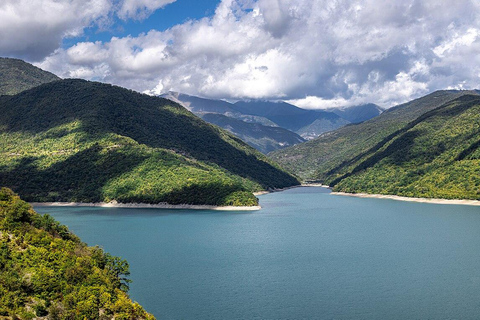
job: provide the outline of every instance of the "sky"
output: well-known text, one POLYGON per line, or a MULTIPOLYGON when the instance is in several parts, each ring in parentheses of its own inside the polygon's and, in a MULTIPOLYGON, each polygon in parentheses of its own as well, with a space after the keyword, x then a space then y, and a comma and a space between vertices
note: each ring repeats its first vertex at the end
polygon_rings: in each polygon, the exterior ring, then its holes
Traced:
POLYGON ((402 0, 112 0, 1 0, 0 5, 0 56, 20 58, 65 78, 79 78, 110 83, 151 94, 175 91, 208 98, 233 100, 248 99, 283 100, 304 108, 327 108, 372 103, 388 108, 441 89, 480 89, 480 0, 402 0))

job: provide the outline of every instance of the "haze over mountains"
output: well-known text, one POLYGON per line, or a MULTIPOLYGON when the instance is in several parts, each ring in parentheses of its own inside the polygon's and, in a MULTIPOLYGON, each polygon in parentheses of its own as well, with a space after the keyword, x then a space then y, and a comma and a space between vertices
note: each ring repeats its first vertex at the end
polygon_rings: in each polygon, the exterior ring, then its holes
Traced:
POLYGON ((252 146, 265 153, 303 142, 348 124, 365 121, 380 114, 383 110, 374 104, 363 105, 340 109, 322 110, 306 110, 284 102, 258 101, 254 100, 231 103, 221 100, 206 99, 175 92, 170 92, 160 96, 179 103, 208 122, 218 125, 233 133, 252 146), (270 127, 280 127, 275 130, 270 127), (256 123, 251 125, 244 123, 256 123))

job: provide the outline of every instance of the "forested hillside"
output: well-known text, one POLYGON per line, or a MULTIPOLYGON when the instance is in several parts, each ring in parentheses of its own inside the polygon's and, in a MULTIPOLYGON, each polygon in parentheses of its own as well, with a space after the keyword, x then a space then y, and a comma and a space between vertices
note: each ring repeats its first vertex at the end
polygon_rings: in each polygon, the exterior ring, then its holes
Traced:
POLYGON ((289 170, 305 180, 314 180, 326 183, 333 172, 341 172, 342 164, 356 158, 360 157, 389 136, 423 114, 459 97, 469 94, 478 94, 474 91, 438 91, 421 98, 412 101, 387 110, 378 116, 362 123, 353 125, 349 125, 325 134, 314 140, 288 148, 271 152, 269 156, 289 170))
POLYGON ((5 58, 0 58, 0 95, 13 95, 25 90, 32 88, 41 84, 51 82, 56 80, 60 80, 60 78, 53 74, 36 67, 19 59, 5 58))
POLYGON ((7 319, 155 319, 152 315, 148 314, 140 305, 131 301, 127 295, 129 267, 126 261, 108 254, 98 247, 88 247, 65 227, 57 222, 50 216, 37 214, 28 203, 23 201, 8 188, 0 188, 0 319, 7 319))
POLYGON ((326 182, 334 187, 334 191, 355 192, 362 192, 378 194, 392 194, 411 197, 444 198, 449 199, 467 199, 480 200, 480 97, 476 95, 465 95, 438 108, 426 113, 394 133, 362 155, 345 162, 340 166, 331 171, 326 178, 326 182))
POLYGON ((60 201, 93 202, 105 201, 186 204, 235 205, 254 205, 258 202, 251 191, 295 185, 298 181, 260 153, 230 134, 201 120, 177 104, 165 99, 149 96, 111 85, 85 81, 68 79, 45 84, 13 96, 0 97, 0 184, 10 187, 28 201, 60 201))

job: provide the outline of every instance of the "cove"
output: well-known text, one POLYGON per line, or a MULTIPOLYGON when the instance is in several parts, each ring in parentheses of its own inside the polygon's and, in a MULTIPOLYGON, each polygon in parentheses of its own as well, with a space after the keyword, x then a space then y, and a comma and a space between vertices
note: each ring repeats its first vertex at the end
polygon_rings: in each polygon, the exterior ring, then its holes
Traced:
POLYGON ((477 319, 480 313, 480 207, 415 203, 390 200, 348 197, 331 195, 329 189, 304 187, 259 196, 262 210, 254 212, 227 212, 116 208, 38 207, 37 212, 50 214, 68 227, 90 245, 99 245, 109 252, 129 260, 132 280, 130 295, 159 319, 441 319, 477 319))

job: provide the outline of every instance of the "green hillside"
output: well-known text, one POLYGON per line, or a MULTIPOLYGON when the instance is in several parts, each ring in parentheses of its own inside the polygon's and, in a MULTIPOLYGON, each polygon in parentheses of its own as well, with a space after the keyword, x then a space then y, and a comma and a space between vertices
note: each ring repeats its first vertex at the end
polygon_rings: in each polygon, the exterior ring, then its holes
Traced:
POLYGON ((49 72, 43 70, 21 60, 9 58, 0 58, 0 95, 13 95, 25 90, 35 87, 44 83, 52 82, 61 79, 49 72))
POLYGON ((362 192, 378 194, 392 194, 411 197, 444 198, 449 199, 467 199, 480 200, 480 97, 476 95, 465 95, 424 114, 393 134, 361 156, 344 163, 343 167, 331 172, 327 182, 335 186, 334 191, 355 192, 362 192))
POLYGON ((400 129, 423 114, 459 97, 468 94, 476 94, 476 92, 450 90, 452 91, 438 91, 423 97, 387 110, 378 116, 362 123, 353 125, 349 125, 325 134, 314 140, 270 153, 269 156, 291 172, 306 180, 313 180, 328 183, 334 174, 339 175, 343 174, 345 165, 352 159, 361 158, 362 155, 400 129))
POLYGON ((9 189, 0 188, 0 319, 154 319, 153 315, 147 314, 141 306, 131 301, 126 293, 129 281, 125 277, 129 274, 127 261, 112 256, 97 247, 88 247, 66 228, 47 215, 40 215, 33 211, 30 205, 23 201, 9 189))
POLYGON ((203 120, 221 127, 237 136, 251 146, 264 153, 300 143, 305 141, 304 139, 295 133, 280 127, 265 126, 259 123, 250 123, 225 116, 220 114, 210 113, 206 113, 201 116, 203 120))
POLYGON ((250 192, 270 188, 280 188, 297 184, 297 180, 258 152, 227 132, 208 124, 179 105, 168 100, 149 96, 111 85, 79 80, 68 79, 45 84, 13 96, 0 96, 0 184, 10 187, 28 201, 60 201, 93 202, 106 201, 184 204, 237 205, 256 205, 258 200, 250 192))

